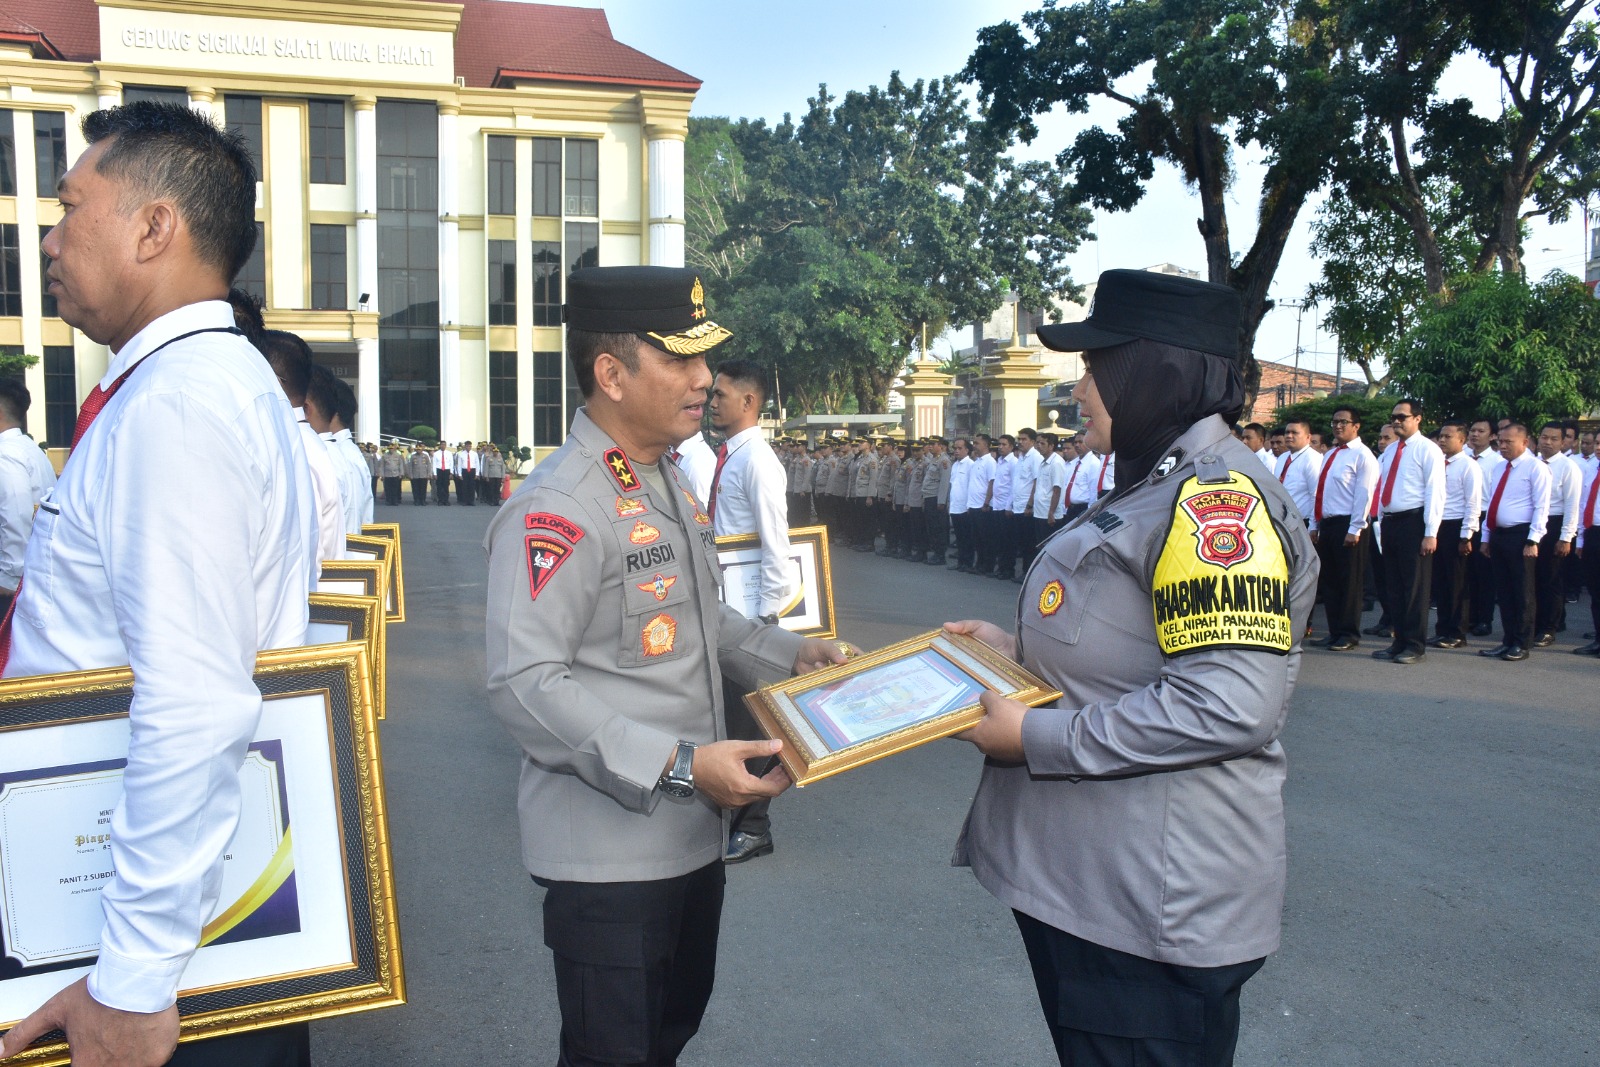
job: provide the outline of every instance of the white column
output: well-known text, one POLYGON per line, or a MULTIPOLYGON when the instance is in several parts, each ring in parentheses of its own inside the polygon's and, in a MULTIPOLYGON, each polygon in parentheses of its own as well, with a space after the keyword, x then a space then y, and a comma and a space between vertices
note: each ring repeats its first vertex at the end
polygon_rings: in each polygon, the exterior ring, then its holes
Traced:
POLYGON ((195 86, 188 89, 190 109, 216 122, 215 106, 216 93, 213 88, 205 86, 195 86))
POLYGON ((95 88, 97 99, 97 108, 102 110, 118 106, 122 103, 122 88, 119 83, 103 81, 96 83, 95 88))
POLYGON ((443 440, 454 441, 458 439, 462 424, 459 410, 460 346, 460 275, 459 252, 457 134, 459 121, 457 106, 442 103, 439 113, 439 302, 441 329, 440 372, 440 432, 443 440))
MULTIPOLYGON (((24 381, 34 401, 25 417, 25 431, 37 439, 43 439, 45 432, 45 381, 42 354, 43 339, 41 305, 41 268, 39 252, 38 195, 53 196, 55 190, 37 191, 34 122, 34 112, 19 109, 12 112, 15 172, 17 189, 16 220, 21 253, 19 259, 22 308, 22 345, 24 353, 41 357, 39 362, 25 370, 24 381)), ((66 447, 70 442, 48 442, 53 446, 66 447)))
POLYGON ((682 267, 685 261, 684 244, 684 132, 656 127, 647 127, 647 158, 649 189, 648 198, 649 221, 648 264, 682 267))
MULTIPOLYGON (((377 225, 376 220, 377 179, 375 101, 373 97, 356 97, 354 101, 356 242, 356 275, 358 300, 364 293, 367 303, 363 309, 359 304, 357 309, 381 314, 378 289, 377 225)), ((378 441, 380 405, 380 366, 378 341, 374 337, 357 340, 359 385, 358 406, 358 426, 363 440, 378 441)))

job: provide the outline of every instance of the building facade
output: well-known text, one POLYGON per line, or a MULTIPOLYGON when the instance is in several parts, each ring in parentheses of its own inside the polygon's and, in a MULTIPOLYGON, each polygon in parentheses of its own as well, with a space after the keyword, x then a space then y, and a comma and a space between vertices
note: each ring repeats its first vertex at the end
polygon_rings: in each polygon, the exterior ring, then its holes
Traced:
POLYGON ((446 440, 516 440, 544 451, 564 440, 577 396, 565 361, 560 309, 566 274, 583 265, 683 264, 683 146, 698 80, 613 39, 603 10, 480 0, 9 0, 0 19, 0 349, 42 357, 26 376, 35 399, 28 432, 53 446, 66 445, 78 404, 104 372, 109 353, 62 322, 42 284, 41 239, 61 213, 54 185, 84 147, 78 124, 89 111, 139 99, 181 102, 242 133, 258 163, 257 249, 236 283, 264 300, 267 324, 305 337, 321 361, 354 386, 359 399, 358 436, 366 441, 430 426, 446 440))

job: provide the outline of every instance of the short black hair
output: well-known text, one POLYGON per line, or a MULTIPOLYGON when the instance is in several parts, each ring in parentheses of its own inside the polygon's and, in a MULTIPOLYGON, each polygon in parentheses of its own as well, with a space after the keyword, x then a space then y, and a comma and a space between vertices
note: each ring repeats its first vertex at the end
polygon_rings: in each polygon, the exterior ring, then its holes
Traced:
POLYGON ((1025 436, 1033 440, 1037 440, 1038 435, 1038 431, 1032 427, 1024 427, 1018 431, 1018 438, 1025 436))
POLYGON ((328 368, 320 365, 314 365, 310 368, 306 396, 306 400, 316 407, 320 414, 331 417, 338 412, 338 380, 328 368))
POLYGON ((764 404, 770 393, 767 373, 764 367, 751 360, 731 359, 718 364, 715 374, 724 377, 748 387, 756 394, 758 408, 764 404))
POLYGON ((336 414, 343 427, 348 429, 354 427, 356 414, 359 406, 354 389, 348 382, 334 375, 336 394, 336 414))
POLYGON ((262 337, 266 331, 261 302, 256 296, 238 287, 232 287, 229 292, 227 299, 233 310, 235 326, 242 331, 245 337, 255 348, 262 349, 262 337))
POLYGON ((0 409, 8 420, 19 425, 25 425, 26 414, 31 405, 31 394, 20 377, 0 377, 0 409))
POLYGON ((1469 425, 1465 419, 1448 419, 1440 424, 1439 429, 1441 431, 1446 428, 1456 428, 1465 439, 1469 431, 1469 425))
POLYGON ((1293 417, 1286 420, 1282 429, 1286 431, 1289 426, 1298 425, 1303 426, 1306 430, 1308 434, 1312 432, 1310 420, 1302 417, 1293 417))
POLYGON ((95 168, 99 174, 125 182, 124 211, 136 206, 132 197, 171 199, 185 222, 200 260, 216 268, 230 284, 250 257, 256 242, 255 204, 257 173, 241 134, 220 129, 210 118, 180 104, 138 101, 89 113, 80 126, 89 145, 109 141, 95 168))
POLYGON ((1353 425, 1357 427, 1362 426, 1361 416, 1359 411, 1352 407, 1337 407, 1330 413, 1330 418, 1337 418, 1342 412, 1349 416, 1348 421, 1353 425))
MULTIPOLYGON (((299 336, 287 331, 269 330, 264 332, 258 347, 276 374, 292 404, 303 407, 314 365, 314 357, 308 344, 299 336)), ((319 402, 318 407, 325 413, 331 412, 331 408, 324 408, 319 402)))
POLYGON ((1057 434, 1049 431, 1042 431, 1037 436, 1037 440, 1048 443, 1053 452, 1057 446, 1057 434))
POLYGON ((567 330, 567 351, 573 367, 581 393, 586 399, 591 396, 595 388, 594 364, 599 354, 610 353, 632 372, 639 370, 638 346, 644 343, 637 335, 630 333, 609 333, 577 329, 569 326, 567 330))
POLYGON ((1530 437, 1528 426, 1524 422, 1514 419, 1503 419, 1505 425, 1500 427, 1498 432, 1504 432, 1505 430, 1512 429, 1520 430, 1524 437, 1530 437))
MULTIPOLYGON (((1410 414, 1420 419, 1424 413, 1424 408, 1421 401, 1414 398, 1404 398, 1399 400, 1395 401, 1395 405, 1404 404, 1408 405, 1410 414)), ((1391 406, 1391 413, 1393 409, 1391 406)))
POLYGON ((1247 424, 1243 427, 1243 431, 1248 432, 1254 432, 1263 437, 1267 437, 1267 431, 1264 425, 1258 422, 1252 422, 1247 424))

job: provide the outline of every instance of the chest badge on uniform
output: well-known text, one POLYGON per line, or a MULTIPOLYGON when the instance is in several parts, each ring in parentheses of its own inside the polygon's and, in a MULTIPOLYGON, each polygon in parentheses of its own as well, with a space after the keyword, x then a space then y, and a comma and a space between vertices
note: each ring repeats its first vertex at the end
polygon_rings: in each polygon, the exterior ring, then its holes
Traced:
POLYGON ((667 577, 658 572, 651 581, 635 585, 640 590, 652 594, 657 601, 664 600, 671 588, 678 580, 677 576, 667 577))
POLYGON ((1057 613, 1064 601, 1064 589, 1062 583, 1058 580, 1052 580, 1044 586, 1039 595, 1038 608, 1040 615, 1044 617, 1050 617, 1057 613))
POLYGON ((640 483, 630 464, 625 452, 620 448, 611 448, 603 454, 604 461, 609 472, 620 487, 625 491, 630 491, 637 488, 640 483))
POLYGON ((637 520, 628 536, 630 543, 637 545, 644 545, 653 543, 660 538, 660 530, 642 520, 637 520))
POLYGON ((690 504, 693 509, 693 516, 695 521, 701 525, 710 525, 711 521, 710 517, 701 509, 699 502, 695 496, 687 490, 683 490, 685 498, 690 504))
POLYGON ((677 625, 676 620, 663 612, 650 620, 644 626, 641 636, 643 655, 647 657, 660 656, 672 651, 675 643, 677 625))
POLYGON ((618 496, 615 500, 615 511, 619 518, 631 517, 643 514, 648 510, 644 502, 637 499, 618 496))

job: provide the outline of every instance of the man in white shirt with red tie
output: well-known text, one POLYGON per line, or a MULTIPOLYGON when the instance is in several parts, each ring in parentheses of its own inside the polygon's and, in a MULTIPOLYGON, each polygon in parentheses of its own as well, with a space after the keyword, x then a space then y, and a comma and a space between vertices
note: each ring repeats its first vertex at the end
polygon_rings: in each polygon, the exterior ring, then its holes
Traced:
POLYGON ((1529 433, 1524 423, 1505 419, 1498 434, 1502 462, 1489 497, 1489 505, 1478 550, 1489 557, 1493 569, 1502 625, 1502 643, 1496 648, 1479 650, 1478 655, 1510 661, 1527 660, 1532 641, 1535 606, 1535 569, 1540 550, 1539 543, 1547 524, 1552 480, 1549 469, 1528 449, 1529 433))
POLYGON ((1103 457, 1099 473, 1096 480, 1096 499, 1115 490, 1116 453, 1114 451, 1103 457))
POLYGON ((1322 564, 1318 585, 1328 624, 1328 636, 1315 643, 1332 651, 1347 651, 1359 645, 1366 562, 1371 539, 1367 523, 1378 480, 1379 462, 1360 437, 1360 414, 1353 407, 1335 409, 1331 422, 1335 445, 1323 459, 1310 511, 1309 530, 1322 564))
POLYGON ((1286 451, 1276 460, 1275 473, 1279 481, 1289 493, 1303 520, 1309 521, 1313 508, 1316 489, 1324 460, 1323 456, 1310 447, 1311 435, 1309 423, 1302 419, 1295 419, 1285 423, 1284 432, 1286 451))
POLYGON ((1451 420, 1442 424, 1438 433, 1438 442, 1445 459, 1446 500, 1434 561, 1434 583, 1437 612, 1434 637, 1427 642, 1431 648, 1462 648, 1468 628, 1467 566, 1472 555, 1484 502, 1482 472, 1464 448, 1469 428, 1463 420, 1451 420))
POLYGON ((1540 431, 1537 448, 1542 463, 1548 467, 1552 479, 1549 512, 1541 541, 1536 574, 1534 647, 1547 647, 1555 642, 1555 634, 1566 629, 1565 588, 1563 568, 1578 533, 1582 472, 1577 463, 1563 452, 1565 423, 1549 421, 1540 431))
POLYGON ((1423 409, 1419 400, 1407 399, 1396 402, 1390 416, 1396 439, 1380 459, 1379 494, 1381 548, 1394 637, 1390 647, 1373 652, 1373 658, 1408 665, 1419 661, 1424 656, 1431 588, 1432 564, 1445 499, 1444 456, 1437 445, 1420 432, 1423 409))
POLYGON ((1096 498, 1096 490, 1102 465, 1099 456, 1088 447, 1085 434, 1077 434, 1071 442, 1076 457, 1067 463, 1067 480, 1064 488, 1063 503, 1065 521, 1070 522, 1085 510, 1096 498))
MULTIPOLYGON (((1589 455, 1590 462, 1583 465, 1584 479, 1580 492, 1579 532, 1575 551, 1579 559, 1581 576, 1590 598, 1591 632, 1597 636, 1586 644, 1574 649, 1575 655, 1600 655, 1600 462, 1593 461, 1596 457, 1589 455)), ((1592 448, 1594 435, 1586 432, 1584 439, 1586 450, 1592 448)))
POLYGON ((1470 626, 1471 636, 1489 636, 1493 631, 1495 612, 1495 585, 1492 568, 1487 557, 1476 550, 1482 538, 1483 520, 1486 516, 1490 493, 1499 475, 1500 454, 1495 447, 1496 426, 1493 419, 1477 418, 1470 423, 1467 449, 1479 469, 1483 486, 1483 510, 1468 567, 1470 626))
POLYGON ((220 892, 223 858, 241 813, 239 771, 263 707, 252 673, 259 651, 304 644, 315 563, 315 508, 305 455, 288 401, 264 358, 242 338, 224 297, 255 243, 256 172, 241 140, 185 106, 140 102, 89 114, 82 124, 88 147, 57 185, 64 215, 43 240, 47 287, 65 321, 111 351, 109 368, 80 410, 72 454, 53 493, 40 506, 14 611, 0 633, 6 678, 130 665, 134 676, 128 756, 109 830, 113 874, 102 886, 98 956, 87 976, 71 983, 7 1033, 0 1056, 11 1056, 51 1029, 65 1030, 77 1067, 156 1067, 161 1064, 294 1065, 309 1063, 309 1033, 304 1024, 186 1044, 173 1053, 180 1032, 176 995, 220 892), (203 493, 172 493, 173 479, 203 467, 210 475, 203 493))

